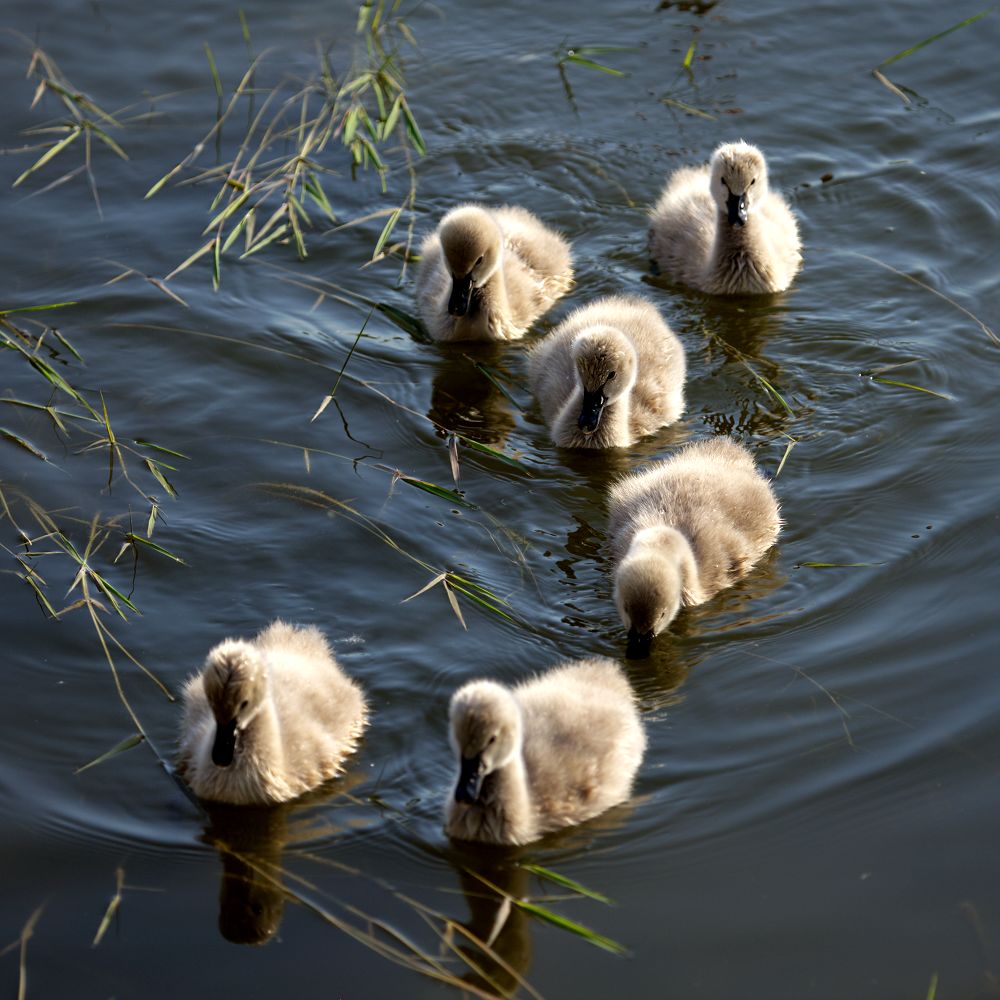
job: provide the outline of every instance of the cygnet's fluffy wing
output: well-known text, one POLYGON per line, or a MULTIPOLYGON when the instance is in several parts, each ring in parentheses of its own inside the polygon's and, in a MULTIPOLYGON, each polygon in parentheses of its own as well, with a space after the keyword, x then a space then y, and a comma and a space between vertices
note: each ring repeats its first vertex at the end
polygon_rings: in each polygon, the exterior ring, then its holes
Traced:
POLYGON ((509 301, 516 325, 527 326, 546 310, 571 287, 573 279, 571 252, 568 243, 558 234, 541 223, 533 214, 518 206, 505 206, 496 210, 494 215, 503 232, 505 249, 510 259, 505 258, 505 277, 509 301))
POLYGON ((619 667, 612 660, 592 659, 565 664, 513 689, 524 716, 524 758, 531 795, 542 832, 585 821, 629 797, 633 780, 645 751, 646 739, 631 686, 619 667))
POLYGON ((709 193, 710 170, 707 165, 696 167, 682 167, 672 174, 650 215, 649 246, 651 256, 663 272, 686 284, 699 285, 708 266, 716 230, 718 211, 709 193))
POLYGON ((323 634, 314 626, 302 627, 276 621, 257 636, 255 644, 265 657, 271 673, 271 692, 281 729, 287 775, 302 785, 303 791, 339 773, 343 759, 355 750, 367 720, 366 703, 360 687, 340 669, 323 634))
POLYGON ((689 445, 672 457, 641 473, 631 474, 614 485, 609 492, 610 527, 614 559, 621 560, 636 530, 660 524, 672 525, 686 536, 694 552, 705 600, 747 573, 777 538, 781 523, 777 501, 769 484, 758 471, 748 450, 728 438, 718 438, 689 445))
POLYGON ((421 258, 416 274, 416 297, 418 314, 434 340, 450 340, 454 321, 446 309, 451 290, 452 281, 445 263, 441 241, 437 229, 424 239, 420 249, 421 258))

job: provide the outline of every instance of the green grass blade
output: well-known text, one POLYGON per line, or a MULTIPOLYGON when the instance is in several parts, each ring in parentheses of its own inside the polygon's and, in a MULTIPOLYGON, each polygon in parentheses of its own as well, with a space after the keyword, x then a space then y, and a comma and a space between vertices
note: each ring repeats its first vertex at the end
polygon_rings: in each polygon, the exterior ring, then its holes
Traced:
POLYGON ((18 446, 43 462, 48 462, 46 455, 39 449, 24 438, 5 428, 0 427, 0 437, 9 441, 18 446))
POLYGON ((78 774, 100 764, 121 753, 135 747, 144 742, 144 737, 138 733, 134 733, 124 739, 109 750, 74 771, 74 774, 78 774))
POLYGON ((946 400, 952 401, 955 398, 950 395, 923 387, 897 380, 880 377, 873 377, 871 381, 883 384, 901 387, 925 393, 946 400))
POLYGON ((143 447, 150 448, 184 460, 189 460, 189 456, 174 450, 156 444, 144 438, 135 438, 134 443, 143 447))
POLYGON ((566 57, 565 61, 570 62, 610 75, 623 78, 626 74, 622 71, 583 57, 572 51, 566 57))
POLYGON ((212 50, 208 42, 204 42, 204 49, 209 66, 216 94, 220 101, 223 99, 224 93, 222 84, 212 50))
POLYGON ((159 464, 146 457, 143 461, 147 468, 154 477, 168 493, 172 497, 176 499, 177 494, 174 488, 163 473, 159 464))
POLYGON ((416 121, 404 97, 402 103, 402 111, 406 125, 407 133, 414 148, 420 156, 426 155, 426 145, 416 121))
POLYGON ((140 544, 182 565, 187 565, 185 561, 161 546, 147 539, 128 531, 125 535, 125 539, 133 543, 140 544))
POLYGON ((28 177, 55 157, 79 137, 82 132, 82 128, 78 126, 67 136, 51 147, 13 182, 12 187, 15 188, 19 185, 28 177))
POLYGON ((683 60, 682 65, 685 70, 690 70, 696 46, 696 39, 692 39, 692 40, 683 60))
POLYGON ((623 955, 627 953, 627 949, 621 944, 586 927, 537 904, 523 900, 515 899, 513 901, 516 906, 546 922, 578 936, 598 947, 617 955, 623 955))
POLYGON ((872 563, 865 562, 849 563, 842 563, 811 561, 802 561, 796 565, 804 568, 817 568, 821 569, 832 568, 868 568, 881 566, 885 564, 880 562, 872 563))
POLYGON ((961 28, 979 20, 995 10, 996 4, 957 23, 946 29, 927 38, 892 56, 878 65, 882 67, 886 67, 922 49, 928 45, 944 37, 961 28))
POLYGON ((531 472, 520 460, 512 456, 506 454, 489 446, 462 435, 456 435, 461 441, 464 447, 488 455, 501 461, 508 465, 518 469, 526 475, 530 476, 531 472))
POLYGON ((614 905, 611 899, 599 892, 589 889, 581 884, 565 876, 536 864, 527 863, 520 865, 520 867, 538 876, 579 894, 609 905, 614 905))
POLYGON ((510 392, 500 381, 495 369, 484 363, 478 362, 466 355, 466 357, 473 365, 478 370, 514 405, 522 412, 525 412, 525 408, 510 392))
POLYGON ((402 211, 402 205, 392 212, 383 228, 371 255, 373 261, 379 256, 387 240, 398 220, 402 211))
POLYGON ((716 116, 692 106, 684 102, 671 98, 665 97, 661 99, 661 103, 676 107, 690 114, 709 120, 714 121, 718 120, 716 116))
POLYGON ((77 301, 62 302, 0 310, 0 317, 5 317, 17 313, 22 313, 43 311, 62 308, 78 304, 77 301))
POLYGON ((404 331, 408 333, 420 342, 429 344, 433 342, 426 328, 419 319, 394 306, 380 302, 375 305, 379 311, 404 331))

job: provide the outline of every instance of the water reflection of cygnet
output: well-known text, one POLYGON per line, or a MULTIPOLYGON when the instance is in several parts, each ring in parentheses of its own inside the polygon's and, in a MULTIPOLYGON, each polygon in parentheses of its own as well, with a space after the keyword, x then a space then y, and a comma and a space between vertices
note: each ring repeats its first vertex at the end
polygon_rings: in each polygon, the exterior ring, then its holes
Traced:
POLYGON ((343 828, 329 819, 329 813, 317 813, 317 807, 328 803, 361 780, 361 776, 347 776, 291 802, 272 806, 235 806, 219 803, 203 802, 209 822, 202 839, 219 851, 223 866, 220 888, 219 931, 226 940, 239 944, 264 944, 275 935, 281 924, 286 896, 283 884, 283 854, 286 848, 333 835, 343 828))
POLYGON ((549 894, 566 892, 554 884, 540 882, 523 864, 532 861, 559 872, 560 862, 539 858, 539 849, 557 857, 578 855, 592 848, 603 838, 624 826, 642 800, 634 796, 585 823, 552 833, 526 848, 509 848, 452 841, 448 859, 457 872, 469 912, 469 919, 460 925, 485 947, 480 947, 459 931, 453 941, 471 970, 460 978, 472 987, 505 996, 514 996, 529 971, 533 957, 530 915, 512 900, 528 900, 558 910, 558 903, 546 901, 549 894))
POLYGON ((461 924, 475 940, 484 944, 482 949, 462 933, 457 934, 455 942, 470 971, 461 978, 472 987, 506 996, 514 995, 530 966, 533 954, 528 914, 510 900, 526 898, 529 886, 529 872, 517 863, 523 851, 489 848, 451 859, 456 869, 469 911, 469 920, 461 924))
POLYGON ((464 345, 463 348, 442 348, 440 360, 433 381, 428 417, 437 425, 439 435, 455 432, 482 444, 502 449, 515 424, 512 404, 481 370, 475 368, 474 361, 496 368, 504 355, 495 349, 464 345))

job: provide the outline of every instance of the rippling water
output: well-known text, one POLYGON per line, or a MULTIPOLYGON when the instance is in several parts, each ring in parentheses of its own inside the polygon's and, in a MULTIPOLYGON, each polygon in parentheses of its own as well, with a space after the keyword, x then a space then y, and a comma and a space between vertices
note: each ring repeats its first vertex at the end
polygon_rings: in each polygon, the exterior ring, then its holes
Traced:
MULTIPOLYGON (((103 219, 80 178, 30 198, 58 169, 11 192, 25 157, 0 157, 7 239, 0 248, 5 307, 76 300, 57 320, 87 362, 72 373, 94 397, 102 390, 119 433, 184 452, 155 539, 188 562, 142 558, 133 595, 143 614, 116 628, 126 645, 176 691, 213 642, 278 615, 323 626, 343 663, 367 687, 376 715, 360 754, 341 783, 277 813, 202 816, 142 747, 77 775, 73 772, 132 731, 84 612, 50 623, 14 575, 2 579, 6 695, 0 703, 1 944, 45 903, 27 953, 29 995, 439 996, 444 989, 373 954, 216 848, 233 846, 330 914, 349 904, 426 944, 428 931, 404 895, 488 934, 494 914, 469 868, 519 895, 549 891, 489 852, 449 847, 440 830, 440 802, 452 776, 443 723, 450 690, 483 670, 510 681, 564 657, 624 654, 610 593, 603 494, 609 479, 687 440, 727 432, 747 442, 771 476, 794 440, 776 484, 786 524, 778 547, 747 581, 679 619, 648 660, 628 663, 651 739, 633 802, 580 829, 528 849, 525 856, 614 897, 615 909, 590 900, 552 902, 552 908, 625 944, 631 957, 620 961, 562 930, 515 912, 495 947, 545 997, 650 996, 924 997, 935 974, 940 998, 996 996, 1000 955, 996 621, 1000 453, 995 427, 998 348, 974 317, 995 326, 1000 215, 996 193, 997 12, 886 68, 911 99, 905 104, 869 74, 880 61, 975 11, 927 4, 592 4, 422 5, 407 17, 421 47, 406 60, 407 90, 429 147, 417 166, 417 235, 457 200, 517 201, 558 227, 573 241, 579 283, 538 329, 597 294, 632 290, 652 298, 684 341, 689 360, 688 413, 678 426, 619 455, 578 455, 553 449, 527 393, 514 385, 515 406, 473 368, 480 360, 524 384, 524 345, 499 350, 419 344, 376 312, 346 369, 406 408, 349 379, 317 422, 308 421, 339 373, 365 314, 289 282, 321 278, 408 311, 413 286, 391 261, 362 270, 383 220, 312 238, 305 263, 280 246, 225 269, 219 294, 200 265, 173 282, 186 310, 140 279, 105 285, 124 266, 164 276, 196 246, 210 197, 203 188, 168 188, 146 203, 141 195, 211 125, 216 110, 202 45, 209 41, 228 87, 247 65, 236 11, 186 4, 164 8, 8 3, 2 23, 40 41, 76 85, 110 108, 171 91, 155 119, 123 133, 130 161, 95 156, 103 219), (760 144, 802 224, 806 266, 788 294, 761 301, 717 301, 648 275, 644 213, 670 170, 737 136, 760 144), (272 484, 314 489, 351 504, 424 563, 468 574, 510 602, 517 625, 464 605, 464 632, 438 589, 400 605, 432 575, 343 515, 297 502, 272 484), (448 486, 449 454, 435 422, 520 458, 520 469, 462 451, 463 508, 395 481, 393 471, 448 486), (556 65, 558 48, 621 45, 595 56, 626 75, 556 65), (127 888, 111 930, 90 948, 121 866, 127 888), (264 949, 236 948, 226 942, 274 938, 264 949), (780 391, 788 410, 766 394, 758 375, 780 391), (941 395, 874 381, 876 373, 941 395), (680 65, 694 38, 691 73, 680 65)), ((145 512, 121 482, 107 496, 105 460, 56 435, 44 418, 4 408, 3 425, 41 446, 50 465, 2 441, 2 483, 80 517, 78 544, 93 513, 145 512)), ((261 84, 312 72, 314 38, 330 39, 338 71, 349 53, 354 7, 244 4, 256 45, 273 44, 261 84)), ((4 147, 56 110, 32 110, 23 42, 1 35, 4 147)), ((122 660, 126 689, 160 751, 169 757, 178 710, 122 660)), ((372 176, 332 181, 342 219, 398 203, 407 182, 399 173, 384 197, 372 176)), ((38 378, 7 358, 3 395, 38 395, 38 378)), ((73 582, 69 565, 48 562, 53 601, 73 582)), ((129 560, 103 569, 128 593, 129 560)), ((0 520, 0 542, 15 550, 17 533, 0 520)), ((17 959, 7 954, 0 975, 13 984, 17 959)))

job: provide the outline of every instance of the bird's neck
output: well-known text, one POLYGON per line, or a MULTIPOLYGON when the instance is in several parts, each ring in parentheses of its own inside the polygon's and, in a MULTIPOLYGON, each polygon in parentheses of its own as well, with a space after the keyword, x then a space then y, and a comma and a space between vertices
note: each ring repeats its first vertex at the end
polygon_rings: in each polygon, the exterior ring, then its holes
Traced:
POLYGON ((488 775, 481 790, 480 801, 485 813, 489 815, 503 841, 507 842, 520 843, 533 839, 536 823, 530 793, 527 774, 522 755, 518 752, 507 764, 488 775))

